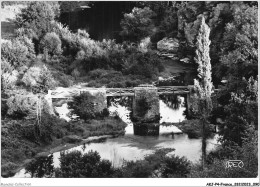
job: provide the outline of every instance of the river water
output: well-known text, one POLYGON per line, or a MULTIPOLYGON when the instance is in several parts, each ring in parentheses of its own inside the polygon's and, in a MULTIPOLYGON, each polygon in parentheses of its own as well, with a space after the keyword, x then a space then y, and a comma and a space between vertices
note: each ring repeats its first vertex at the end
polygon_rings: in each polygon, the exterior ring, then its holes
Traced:
MULTIPOLYGON (((125 135, 120 137, 114 138, 110 138, 104 139, 98 142, 94 142, 82 145, 70 149, 66 151, 78 150, 85 153, 91 150, 96 151, 100 154, 101 158, 110 160, 114 167, 120 167, 124 160, 134 160, 143 159, 145 155, 153 153, 155 149, 162 148, 173 148, 176 150, 167 154, 175 154, 179 156, 185 156, 186 158, 194 163, 198 162, 201 156, 201 139, 189 139, 187 134, 180 134, 181 132, 177 127, 173 126, 160 126, 160 132, 159 136, 140 136, 134 135, 133 130, 133 124, 128 116, 129 112, 128 108, 123 106, 112 103, 112 106, 108 107, 111 114, 117 113, 121 119, 127 123, 127 127, 125 129, 125 135)), ((176 123, 185 120, 185 117, 183 113, 185 109, 184 98, 181 98, 181 102, 180 106, 176 109, 170 107, 164 102, 160 99, 160 114, 162 117, 159 123, 168 122, 172 122, 176 123)), ((217 134, 212 138, 207 140, 207 151, 213 150, 217 145, 217 134)), ((66 104, 62 104, 64 105, 56 110, 60 112, 60 117, 68 119, 66 115, 68 111, 66 108, 66 104)), ((54 167, 59 167, 59 163, 60 151, 53 154, 54 167)), ((21 169, 14 177, 30 177, 30 174, 25 174, 25 170, 21 169)))

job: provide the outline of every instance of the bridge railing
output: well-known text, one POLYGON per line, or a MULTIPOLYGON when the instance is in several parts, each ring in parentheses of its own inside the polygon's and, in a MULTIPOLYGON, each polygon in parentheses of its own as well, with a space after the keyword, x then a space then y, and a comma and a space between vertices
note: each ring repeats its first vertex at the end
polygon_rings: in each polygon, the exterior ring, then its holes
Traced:
POLYGON ((134 94, 134 88, 108 88, 106 91, 106 95, 109 96, 133 96, 134 94))
MULTIPOLYGON (((135 92, 135 88, 133 87, 129 88, 88 88, 91 90, 99 90, 105 91, 107 97, 108 96, 134 96, 135 92)), ((186 94, 190 92, 190 88, 193 86, 159 86, 161 87, 157 87, 158 92, 160 95, 163 94, 171 94, 175 93, 182 94, 186 94)), ((81 93, 83 92, 87 92, 89 90, 85 88, 81 90, 80 89, 70 90, 68 90, 54 91, 50 93, 50 97, 53 98, 68 98, 81 93)), ((148 87, 147 87, 148 89, 150 88, 148 87)))

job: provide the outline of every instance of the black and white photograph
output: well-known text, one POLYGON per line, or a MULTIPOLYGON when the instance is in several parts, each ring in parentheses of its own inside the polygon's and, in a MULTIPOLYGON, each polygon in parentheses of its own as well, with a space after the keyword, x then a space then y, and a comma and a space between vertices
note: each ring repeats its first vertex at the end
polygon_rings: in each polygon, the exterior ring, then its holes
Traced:
MULTIPOLYGON (((134 181, 141 177, 144 182, 151 178, 164 178, 178 179, 179 183, 171 182, 171 186, 184 184, 204 186, 259 186, 258 161, 258 1, 1 1, 1 182, 1 186, 32 186, 34 183, 9 183, 15 181, 42 178, 46 181, 50 178, 64 180, 76 178, 86 179, 85 185, 89 185, 87 179, 98 179, 98 184, 109 179, 132 178, 132 184, 126 181, 124 185, 135 185, 134 181)), ((38 185, 53 185, 40 181, 38 185)), ((110 183, 104 182, 104 187, 110 183)))

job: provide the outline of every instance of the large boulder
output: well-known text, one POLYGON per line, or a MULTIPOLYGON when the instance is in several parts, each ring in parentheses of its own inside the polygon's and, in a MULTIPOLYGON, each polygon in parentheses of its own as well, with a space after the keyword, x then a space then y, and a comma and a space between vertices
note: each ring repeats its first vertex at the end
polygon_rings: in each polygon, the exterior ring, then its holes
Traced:
POLYGON ((190 63, 190 59, 186 57, 187 58, 180 59, 180 61, 187 64, 188 63, 190 63))
POLYGON ((160 51, 171 53, 176 53, 179 47, 179 41, 175 38, 168 38, 166 37, 161 40, 157 42, 157 49, 160 51))

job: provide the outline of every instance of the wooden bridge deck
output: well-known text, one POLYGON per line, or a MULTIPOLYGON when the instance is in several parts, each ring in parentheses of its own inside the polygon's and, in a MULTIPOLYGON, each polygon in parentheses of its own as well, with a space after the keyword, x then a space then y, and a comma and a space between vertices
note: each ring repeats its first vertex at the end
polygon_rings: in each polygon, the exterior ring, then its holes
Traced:
MULTIPOLYGON (((71 90, 53 91, 52 90, 51 97, 51 98, 55 99, 56 98, 64 99, 66 98, 70 98, 75 95, 77 95, 83 92, 96 90, 95 91, 105 92, 106 96, 110 97, 123 96, 134 96, 135 92, 135 88, 134 87, 132 88, 88 88, 71 90)), ((160 95, 164 95, 176 93, 174 94, 188 94, 189 92, 189 87, 191 86, 162 86, 160 87, 147 87, 147 89, 152 88, 152 89, 157 88, 159 96, 160 95)))
MULTIPOLYGON (((172 93, 181 94, 185 94, 189 93, 189 87, 187 86, 163 86, 161 87, 157 87, 159 96, 160 95, 167 94, 174 94, 172 93)), ((106 95, 109 96, 134 96, 134 88, 107 88, 106 91, 106 95)), ((146 88, 149 89, 149 87, 146 88)), ((154 88, 153 86, 152 88, 154 88)))

